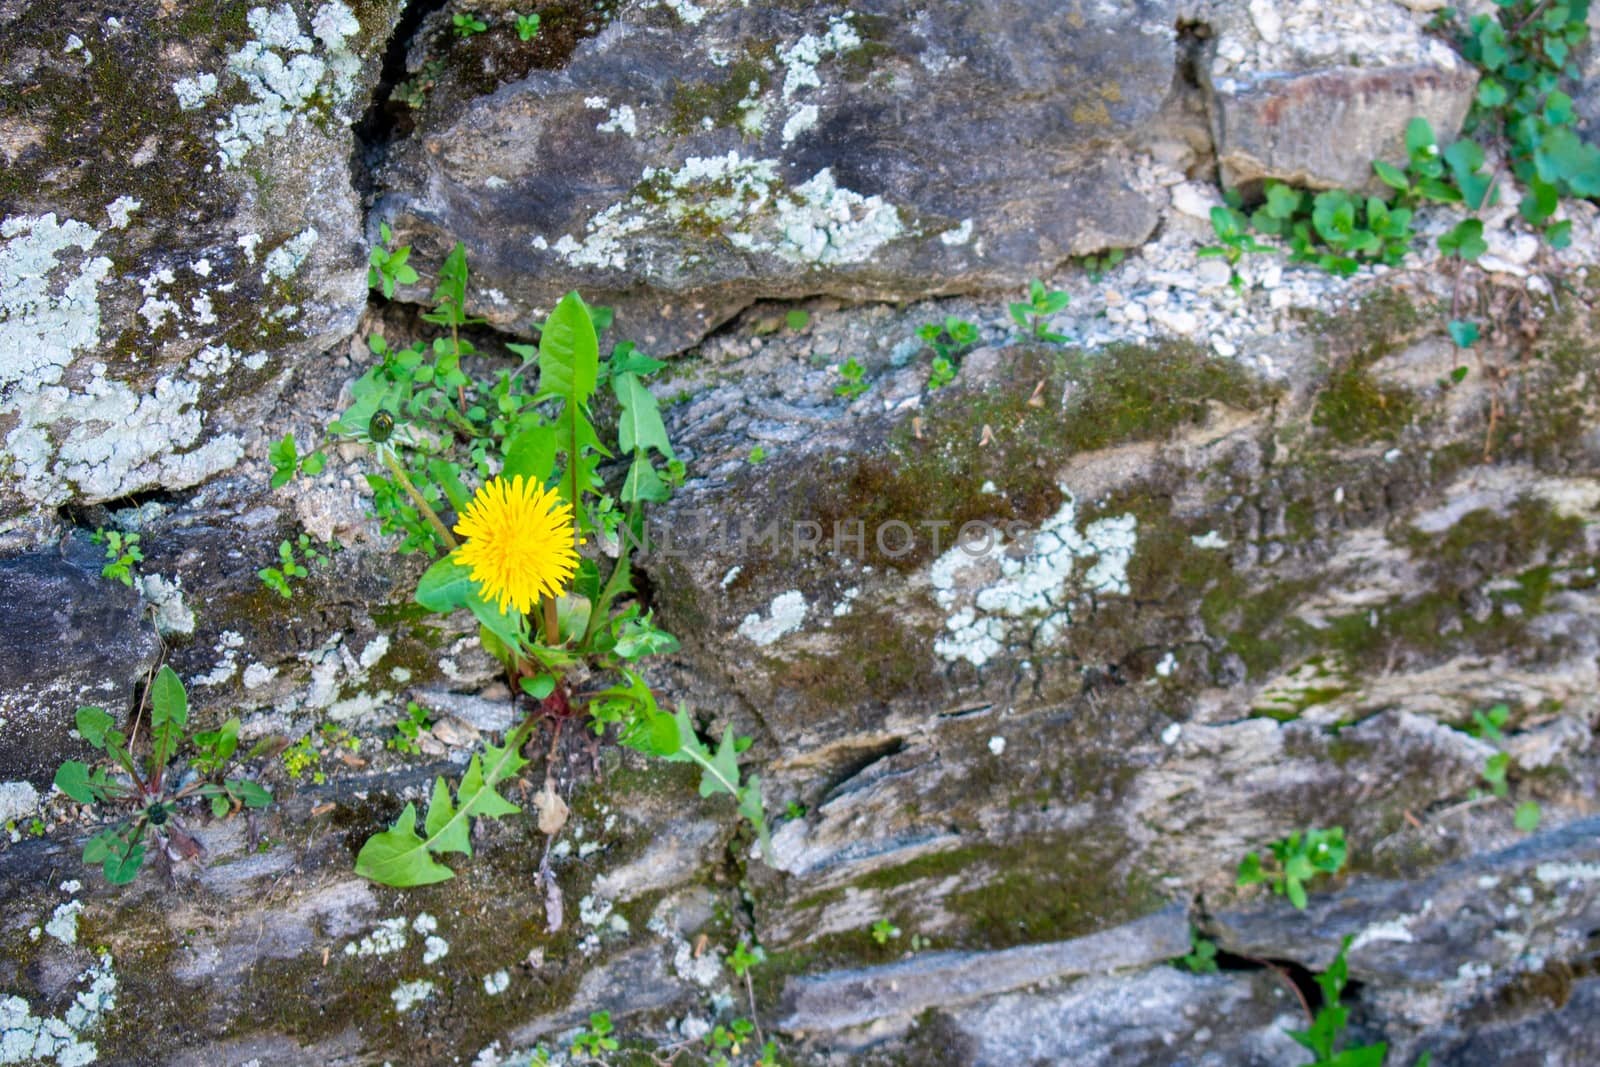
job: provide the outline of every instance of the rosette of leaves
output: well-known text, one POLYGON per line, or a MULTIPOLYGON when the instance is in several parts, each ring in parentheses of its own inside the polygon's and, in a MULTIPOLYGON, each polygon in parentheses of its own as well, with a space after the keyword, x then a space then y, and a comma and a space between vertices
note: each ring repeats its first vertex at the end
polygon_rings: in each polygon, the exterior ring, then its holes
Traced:
POLYGON ((1307 904, 1305 884, 1320 874, 1335 874, 1343 868, 1348 853, 1342 826, 1328 829, 1312 829, 1292 832, 1285 838, 1272 842, 1269 847, 1270 859, 1265 862, 1257 852, 1248 853, 1238 867, 1237 883, 1239 887, 1263 883, 1269 884, 1274 893, 1287 896, 1294 908, 1304 910, 1307 904))
POLYGON ((392 827, 370 838, 357 856, 357 873, 388 885, 407 886, 442 881, 454 874, 438 857, 471 852, 471 820, 511 815, 521 810, 498 790, 527 764, 520 752, 542 721, 577 719, 645 754, 701 767, 701 795, 728 794, 765 843, 758 777, 741 778, 737 757, 750 742, 727 735, 713 748, 701 740, 686 709, 664 712, 638 669, 641 659, 675 651, 679 644, 631 599, 633 554, 644 545, 643 508, 667 499, 684 474, 646 379, 665 365, 622 341, 602 360, 598 340, 612 316, 569 292, 539 330, 538 345, 506 344, 517 366, 473 379, 461 361, 474 352, 460 331, 473 322, 465 313, 468 274, 464 249, 459 243, 443 263, 435 307, 424 318, 449 330, 448 336, 395 351, 379 337, 368 343, 380 361, 353 386, 353 403, 329 429, 372 445, 388 475, 368 477, 384 528, 402 535, 400 550, 442 554, 421 577, 414 597, 419 605, 443 616, 465 610, 478 622, 481 644, 500 661, 526 715, 503 742, 474 757, 454 792, 442 777, 435 782, 425 816, 409 804, 392 827), (553 490, 572 507, 579 542, 589 547, 567 592, 526 614, 488 599, 461 562, 445 516, 467 507, 470 483, 519 477, 553 490), (615 413, 615 425, 596 426, 595 407, 615 413))
POLYGON ((79 707, 75 723, 81 737, 107 759, 92 766, 78 760, 65 761, 56 772, 54 784, 71 799, 90 806, 111 820, 84 845, 83 862, 101 867, 109 883, 126 884, 136 877, 153 845, 172 860, 196 859, 204 849, 183 824, 187 809, 202 801, 213 817, 224 818, 244 808, 263 808, 273 800, 269 791, 252 779, 223 775, 237 751, 240 721, 233 717, 215 730, 187 735, 188 697, 177 674, 164 665, 147 687, 149 752, 142 763, 131 751, 135 741, 117 729, 114 718, 100 707, 79 707), (187 759, 189 774, 178 777, 172 764, 186 740, 194 753, 187 759))

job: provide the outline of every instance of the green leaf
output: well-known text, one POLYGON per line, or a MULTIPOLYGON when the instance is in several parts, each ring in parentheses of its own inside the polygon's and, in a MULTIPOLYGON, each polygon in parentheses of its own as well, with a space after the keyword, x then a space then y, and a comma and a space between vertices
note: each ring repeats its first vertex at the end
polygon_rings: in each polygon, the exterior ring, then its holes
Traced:
POLYGON ((446 614, 467 605, 475 589, 468 568, 459 564, 453 552, 432 563, 419 580, 415 596, 416 602, 431 611, 446 614))
POLYGON ((239 718, 231 718, 214 731, 196 733, 191 741, 202 755, 194 762, 202 774, 213 774, 227 762, 237 748, 238 734, 241 724, 239 718))
POLYGON ((506 441, 504 451, 505 459, 502 476, 508 479, 518 476, 542 486, 547 484, 553 471, 558 445, 556 426, 546 423, 533 423, 524 426, 506 441))
POLYGON ((103 864, 103 872, 108 882, 115 885, 127 884, 135 878, 142 864, 145 852, 145 845, 141 842, 131 845, 125 853, 118 855, 114 854, 107 857, 103 864))
POLYGON ((589 309, 576 292, 569 292, 558 304, 545 323, 540 337, 540 399, 558 399, 581 406, 587 404, 596 386, 598 374, 598 341, 589 309))
POLYGON ((1448 323, 1447 329, 1452 339, 1459 348, 1468 349, 1479 339, 1480 332, 1477 323, 1463 320, 1453 320, 1448 323))
POLYGON ((300 470, 308 476, 315 476, 321 473, 326 463, 326 454, 319 449, 306 457, 300 464, 300 470))
POLYGON ((263 808, 269 805, 273 798, 271 792, 256 782, 246 779, 226 779, 224 784, 229 793, 240 800, 246 806, 252 808, 263 808))
POLYGON ((1469 209, 1476 210, 1482 207, 1489 193, 1491 178, 1478 173, 1484 163, 1485 157, 1482 147, 1471 139, 1462 139, 1450 145, 1444 152, 1445 159, 1469 209))
POLYGON ((87 865, 101 864, 111 855, 120 855, 126 850, 126 843, 122 835, 126 827, 120 824, 101 831, 90 838, 85 844, 82 854, 82 860, 87 865))
POLYGON ((1504 104, 1508 97, 1508 93, 1504 85, 1492 78, 1486 78, 1478 84, 1476 96, 1478 105, 1490 109, 1497 108, 1504 104))
POLYGON ((1402 192, 1409 190, 1410 186, 1409 178, 1398 168, 1381 160, 1374 160, 1373 167, 1375 172, 1381 181, 1392 188, 1402 192))
POLYGON ((54 785, 77 803, 92 803, 102 798, 90 784, 89 769, 86 764, 79 761, 66 761, 58 769, 54 777, 54 785))
POLYGON ((424 828, 426 838, 417 833, 415 806, 408 804, 393 827, 368 839, 357 856, 356 873, 374 881, 399 888, 441 882, 455 876, 452 871, 432 857, 429 852, 456 852, 471 855, 470 823, 473 818, 494 817, 517 813, 521 809, 495 792, 497 786, 528 763, 517 751, 521 744, 514 735, 504 747, 486 745, 483 756, 473 756, 453 801, 444 778, 436 779, 424 828))
POLYGON ((1236 878, 1236 886, 1243 887, 1260 883, 1266 880, 1259 854, 1254 851, 1246 855, 1239 865, 1236 878))
POLYGON ((642 377, 655 373, 665 367, 666 363, 639 352, 631 342, 619 342, 613 349, 607 364, 610 375, 616 375, 626 373, 636 374, 642 377))
POLYGON ((1514 825, 1520 832, 1531 833, 1537 829, 1541 821, 1542 813, 1541 807, 1537 801, 1526 801, 1521 803, 1516 807, 1514 815, 1514 825))
POLYGON ((660 415, 657 400, 634 373, 613 374, 613 387, 621 408, 618 426, 618 443, 624 452, 653 449, 670 459, 676 458, 660 415))
POLYGON ((533 678, 524 677, 520 679, 519 685, 523 692, 535 700, 543 700, 553 692, 556 680, 550 675, 540 675, 533 678))
POLYGON ((76 728, 83 739, 95 749, 105 750, 107 746, 107 732, 113 730, 115 724, 113 718, 101 708, 93 706, 78 707, 76 714, 76 728))
POLYGON ((1408 155, 1414 157, 1432 155, 1436 145, 1436 138, 1430 123, 1423 117, 1414 117, 1408 122, 1405 138, 1408 155))
POLYGON ((152 769, 162 768, 171 757, 182 738, 187 719, 188 706, 186 693, 179 677, 169 666, 163 665, 151 684, 150 695, 152 739, 154 743, 151 760, 152 769))
POLYGON ((670 498, 671 490, 658 474, 646 454, 637 451, 621 490, 621 498, 624 503, 634 503, 639 501, 654 502, 661 502, 670 498))

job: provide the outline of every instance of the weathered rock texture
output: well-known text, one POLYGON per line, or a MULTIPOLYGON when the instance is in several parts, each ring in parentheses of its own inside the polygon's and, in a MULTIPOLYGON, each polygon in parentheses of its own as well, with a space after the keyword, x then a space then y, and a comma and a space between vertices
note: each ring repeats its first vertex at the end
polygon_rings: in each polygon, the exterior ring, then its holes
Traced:
POLYGON ((351 182, 352 122, 365 107, 396 4, 318 4, 175 4, 9 3, 0 8, 0 428, 6 457, 0 472, 0 521, 12 526, 32 508, 117 499, 145 490, 186 488, 234 465, 258 433, 261 416, 288 369, 353 330, 364 292, 362 217, 351 182))
MULTIPOLYGON (((391 6, 224 5, 205 17, 153 5, 133 12, 1 2, 0 423, 9 465, 0 515, 0 810, 15 828, 0 844, 0 1060, 131 1064, 522 1063, 606 1010, 636 1054, 695 1055, 710 1027, 751 1009, 794 1063, 1292 1064, 1301 998, 1279 975, 1322 969, 1350 934, 1352 1040, 1390 1042, 1395 1062, 1591 1064, 1600 982, 1596 721, 1600 719, 1600 435, 1595 208, 1571 203, 1572 248, 1542 251, 1507 200, 1485 213, 1486 269, 1454 279, 1422 238, 1400 269, 1337 279, 1266 256, 1195 268, 1218 192, 1207 169, 1354 184, 1415 108, 1447 129, 1471 80, 1421 41, 1425 14, 1385 2, 1142 5, 1133 13, 1037 4, 836 7, 764 3, 542 4, 542 36, 523 46, 504 6, 484 5, 485 32, 458 38, 446 3, 390 42, 391 6), (366 513, 365 448, 330 445, 327 469, 272 492, 266 444, 292 431, 307 451, 371 357, 359 335, 426 336, 406 302, 364 304, 364 253, 382 218, 418 245, 419 301, 450 243, 468 244, 474 308, 518 336, 568 286, 618 307, 618 329, 661 356, 702 339, 654 381, 688 478, 654 513, 639 587, 683 650, 649 669, 652 685, 712 731, 748 734, 775 831, 769 860, 687 765, 649 765, 576 727, 541 732, 509 797, 527 808, 549 773, 572 808, 556 841, 525 817, 486 823, 452 882, 400 893, 356 878, 354 850, 510 722, 514 705, 466 619, 441 625, 409 604, 422 558, 396 556, 366 513), (246 738, 297 738, 304 768, 269 755, 252 764, 278 801, 257 816, 182 815, 209 853, 116 890, 76 859, 92 817, 42 785, 71 746, 72 709, 94 702, 133 722, 137 681, 159 655, 188 683, 195 728, 240 715, 246 738), (1313 883, 1308 911, 1233 884, 1240 857, 1310 824, 1347 829, 1350 868, 1313 883), (1069 342, 1032 341, 1005 312, 1016 282, 1080 250, 1137 243, 1104 277, 1072 267, 1049 277, 1073 302, 1043 325, 1069 342), (954 384, 933 390, 917 327, 952 314, 979 325, 954 384), (1510 800, 1489 795, 1472 713, 1503 702, 1510 800), (303 531, 330 555, 282 599, 256 577, 303 531), (99 578, 99 525, 142 533, 134 589, 99 578), (1224 971, 1200 976, 1163 962, 1188 950, 1191 927, 1222 947, 1224 971), (409 698, 433 709, 417 755, 386 747, 409 698), (1469 365, 1443 332, 1448 308, 1485 324, 1469 365), (372 85, 419 101, 374 109, 359 147, 349 130, 372 85), (381 197, 363 219, 350 148, 376 165, 381 197), (747 989, 725 963, 741 940, 766 948, 747 989), (849 300, 1003 289, 898 308, 849 300), (1514 829, 1512 800, 1542 805, 1536 832, 1514 829), (846 359, 861 366, 862 396, 840 396, 846 359)), ((481 369, 500 367, 505 335, 480 329, 481 369)), ((1417 225, 1437 235, 1453 216, 1427 208, 1417 225)))
MULTIPOLYGON (((617 307, 621 328, 659 350, 685 347, 758 297, 830 295, 889 299, 1018 284, 1076 254, 1139 243, 1157 218, 1149 192, 1134 188, 1119 150, 1159 108, 1174 78, 1174 9, 1153 0, 1115 9, 1014 0, 1000 4, 940 3, 911 12, 899 3, 636 6, 577 48, 560 71, 536 71, 488 96, 465 100, 446 74, 411 143, 384 174, 383 218, 433 258, 459 239, 473 249, 482 278, 477 310, 504 328, 525 332, 571 287, 617 307)), ((469 64, 439 23, 444 62, 469 64)))

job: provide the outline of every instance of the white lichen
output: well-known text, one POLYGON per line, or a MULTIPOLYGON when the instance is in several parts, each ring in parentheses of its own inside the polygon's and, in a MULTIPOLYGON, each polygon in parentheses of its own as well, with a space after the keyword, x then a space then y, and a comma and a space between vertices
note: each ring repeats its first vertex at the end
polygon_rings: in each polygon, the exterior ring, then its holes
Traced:
POLYGON ((380 920, 376 928, 369 934, 358 942, 347 943, 343 950, 345 955, 357 957, 382 956, 393 954, 404 948, 407 942, 407 922, 404 915, 390 919, 380 920))
POLYGON ((139 210, 142 206, 142 201, 127 195, 123 195, 118 197, 105 207, 111 228, 120 230, 126 228, 133 212, 139 210))
POLYGON ((496 996, 502 993, 509 987, 510 979, 507 970, 502 969, 484 977, 483 982, 485 993, 490 996, 496 996))
POLYGON ((218 86, 218 79, 216 75, 208 72, 204 72, 192 77, 179 79, 172 88, 178 98, 180 110, 195 110, 201 108, 206 100, 216 93, 218 86))
POLYGON ((314 39, 303 34, 297 13, 286 3, 273 10, 260 6, 251 10, 246 19, 255 37, 227 57, 227 70, 242 83, 253 99, 235 105, 226 117, 219 120, 215 139, 223 168, 238 167, 252 148, 287 133, 290 125, 323 99, 338 106, 354 96, 361 61, 348 49, 348 40, 359 31, 360 25, 350 8, 336 0, 320 8, 311 18, 314 39))
POLYGON ((1076 501, 1063 486, 1064 503, 1024 544, 1007 546, 1004 552, 995 537, 988 552, 976 553, 983 543, 959 544, 946 552, 930 567, 930 580, 937 603, 948 613, 944 632, 935 641, 935 652, 948 661, 964 660, 981 668, 1009 644, 1046 645, 1056 642, 1071 624, 1074 605, 1083 595, 1127 595, 1127 567, 1136 546, 1136 516, 1129 514, 1097 520, 1080 533, 1077 528, 1076 501), (1081 564, 1093 560, 1080 575, 1081 564))
POLYGON ((820 36, 809 34, 803 36, 793 45, 779 50, 777 58, 786 71, 781 94, 786 101, 802 90, 821 87, 821 80, 816 67, 825 57, 850 52, 861 45, 861 39, 849 22, 849 13, 831 19, 827 31, 820 36))
POLYGON ((450 945, 446 940, 436 935, 430 935, 425 939, 423 961, 424 965, 430 965, 447 956, 450 950, 450 945))
POLYGON ((596 127, 598 132, 616 132, 631 136, 636 135, 638 129, 636 113, 631 106, 625 104, 610 110, 607 120, 596 127))
POLYGON ((39 794, 32 784, 24 780, 0 782, 0 824, 17 820, 34 812, 39 804, 39 794))
POLYGON ((261 277, 262 283, 268 283, 275 279, 285 280, 293 276, 308 257, 319 236, 315 227, 308 227, 287 240, 267 255, 261 277))
POLYGON ((407 1013, 416 1005, 430 998, 436 989, 434 984, 431 980, 422 979, 402 983, 392 990, 390 994, 398 1013, 407 1013))
POLYGON ((44 924, 44 932, 64 945, 75 945, 77 941, 77 920, 84 907, 81 901, 74 899, 61 904, 54 909, 51 919, 44 924))
POLYGON ((34 1014, 27 1001, 17 996, 0 997, 0 1064, 16 1064, 52 1061, 60 1067, 79 1067, 96 1062, 100 1056, 97 1047, 85 1038, 87 1033, 100 1027, 105 1018, 115 1010, 117 981, 108 953, 78 976, 77 982, 88 982, 87 988, 80 990, 62 1017, 42 1017, 34 1014))
POLYGON ((739 634, 759 646, 766 647, 788 634, 798 630, 803 623, 808 610, 807 601, 799 591, 792 590, 781 594, 772 601, 766 616, 752 613, 746 616, 738 628, 739 634))
POLYGON ((819 110, 815 104, 806 104, 794 111, 785 122, 782 131, 782 140, 785 145, 789 145, 801 135, 815 126, 819 117, 819 110))
POLYGON ((261 663, 255 662, 246 666, 242 676, 242 683, 246 690, 253 690, 264 686, 272 681, 278 675, 278 668, 268 667, 261 663))
MULTIPOLYGON (((105 363, 91 363, 70 388, 62 384, 65 371, 77 356, 99 347, 101 316, 97 290, 112 268, 110 258, 90 255, 102 233, 85 223, 69 219, 59 222, 53 213, 38 217, 16 216, 0 221, 0 425, 12 416, 5 443, 10 475, 25 498, 36 505, 57 506, 75 495, 88 502, 125 496, 154 484, 182 489, 233 465, 242 456, 242 445, 234 435, 221 435, 196 448, 202 429, 197 383, 163 375, 142 393, 108 376, 105 363)), ((149 316, 157 321, 178 310, 177 305, 156 295, 168 279, 163 268, 144 278, 149 316)))
POLYGON ((159 634, 166 636, 193 634, 195 626, 195 614, 184 602, 181 577, 170 580, 159 574, 152 573, 140 576, 139 581, 141 592, 145 600, 153 609, 153 620, 159 634))
POLYGON ((940 234, 940 240, 944 245, 954 247, 966 244, 972 237, 974 222, 970 217, 962 220, 959 225, 940 234))

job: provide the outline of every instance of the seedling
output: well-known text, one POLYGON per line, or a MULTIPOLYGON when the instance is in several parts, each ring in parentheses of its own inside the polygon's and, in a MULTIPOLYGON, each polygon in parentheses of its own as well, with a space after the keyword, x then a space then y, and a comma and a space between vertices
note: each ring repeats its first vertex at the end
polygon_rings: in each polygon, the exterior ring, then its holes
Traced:
POLYGON ((811 316, 805 309, 790 309, 785 316, 785 323, 788 329, 795 332, 803 331, 809 324, 811 316))
POLYGON ((764 462, 767 457, 767 453, 763 446, 758 445, 752 448, 748 456, 748 462, 752 465, 758 465, 764 462))
MULTIPOLYGON (((1317 1057, 1308 1067, 1382 1067, 1387 1055, 1387 1043, 1335 1050, 1348 1023, 1349 1009, 1341 1003, 1342 993, 1348 982, 1347 952, 1354 937, 1346 935, 1343 940, 1338 954, 1326 971, 1315 977, 1323 996, 1323 1004, 1308 1029, 1302 1031, 1288 1030, 1287 1034, 1317 1057)), ((1430 1067, 1431 1053, 1424 1053, 1416 1063, 1416 1067, 1430 1067)))
POLYGON ((273 468, 273 474, 270 483, 271 488, 276 489, 286 485, 299 473, 314 477, 324 469, 326 456, 320 449, 303 457, 298 454, 296 441, 292 433, 286 433, 284 437, 269 448, 269 460, 273 468))
POLYGON ((873 940, 880 946, 886 945, 892 939, 898 939, 901 935, 901 930, 889 920, 885 918, 880 918, 873 923, 870 929, 873 940))
POLYGON ((610 1036, 613 1032, 613 1026, 608 1011, 598 1011, 590 1013, 587 1027, 576 1036, 571 1047, 572 1053, 598 1057, 601 1053, 615 1051, 620 1047, 619 1042, 610 1036))
POLYGON ((837 368, 843 381, 834 386, 834 394, 841 397, 852 400, 869 390, 869 385, 863 381, 864 369, 853 357, 837 368))
POLYGON ((1308 902, 1304 884, 1320 874, 1335 874, 1344 867, 1347 853, 1343 830, 1340 826, 1329 829, 1312 829, 1292 832, 1288 837, 1271 843, 1269 847, 1273 862, 1265 866, 1259 853, 1250 852, 1239 865, 1236 885, 1242 887, 1266 882, 1275 894, 1286 895, 1295 908, 1303 910, 1308 902))
POLYGON ((515 28, 520 41, 528 42, 536 35, 540 27, 541 17, 538 13, 523 15, 525 14, 515 14, 515 28))
POLYGON ((129 587, 133 586, 134 565, 144 559, 140 545, 140 534, 100 528, 90 537, 93 542, 104 546, 106 563, 102 567, 100 576, 118 581, 129 587))
POLYGON ((427 709, 413 701, 408 701, 406 715, 396 723, 396 736, 388 741, 388 747, 403 754, 410 755, 418 755, 421 751, 419 741, 422 733, 428 730, 432 724, 427 709))
POLYGON ((1033 279, 1030 283, 1028 302, 1012 302, 1008 307, 1012 319, 1020 328, 1027 329, 1033 339, 1063 344, 1068 338, 1047 331, 1047 319, 1068 307, 1070 295, 1061 291, 1047 291, 1040 279, 1033 279))
POLYGON ((1104 276, 1121 263, 1125 258, 1126 253, 1124 249, 1110 249, 1100 255, 1085 255, 1078 260, 1088 275, 1091 283, 1096 284, 1103 280, 1104 276))
MULTIPOLYGON (((1485 711, 1474 710, 1471 723, 1467 729, 1472 736, 1498 746, 1504 746, 1505 736, 1502 729, 1509 720, 1510 712, 1508 705, 1498 704, 1485 711)), ((1512 755, 1502 749, 1487 757, 1480 775, 1495 797, 1506 800, 1509 796, 1508 774, 1512 764, 1512 755)), ((1513 815, 1513 824, 1519 831, 1530 833, 1537 829, 1542 819, 1542 809, 1538 801, 1526 800, 1516 805, 1513 815)))
POLYGON ((455 36, 460 39, 465 39, 488 30, 488 25, 473 12, 455 13, 452 18, 452 30, 455 36))
POLYGON ((278 553, 280 566, 260 569, 257 574, 262 583, 287 600, 293 597, 292 581, 306 579, 309 575, 309 569, 298 560, 303 558, 306 562, 321 566, 328 562, 328 556, 318 549, 307 534, 301 533, 293 543, 287 540, 280 542, 278 553))
POLYGON ((1197 974, 1206 974, 1217 973, 1219 969, 1216 960, 1218 949, 1214 942, 1200 935, 1198 931, 1190 928, 1191 952, 1178 961, 1191 972, 1197 974))
POLYGON ((1196 254, 1201 257, 1222 257, 1230 269, 1229 285, 1236 291, 1242 290, 1244 280, 1237 269, 1246 254, 1267 253, 1274 251, 1271 247, 1260 243, 1247 231, 1248 221, 1236 207, 1219 205, 1210 210, 1210 220, 1219 245, 1201 247, 1196 254))
POLYGON ((186 739, 194 754, 187 763, 194 774, 186 780, 169 765, 184 744, 188 713, 187 693, 176 673, 164 665, 152 678, 143 697, 149 708, 150 754, 142 765, 131 755, 132 740, 117 729, 114 718, 100 707, 80 707, 75 715, 78 734, 90 745, 107 756, 109 762, 93 766, 75 760, 65 761, 55 773, 54 784, 71 799, 111 815, 112 822, 92 836, 83 849, 83 862, 100 867, 111 884, 126 884, 136 877, 152 844, 161 855, 196 860, 205 850, 183 825, 184 811, 197 801, 206 801, 213 818, 223 818, 244 808, 263 808, 273 799, 266 789, 249 778, 221 776, 237 750, 239 719, 230 719, 216 730, 193 734, 186 739))
MULTIPOLYGON (((409 245, 391 249, 393 234, 387 222, 381 222, 380 227, 380 244, 372 249, 369 256, 368 288, 379 288, 386 299, 392 299, 398 285, 409 285, 418 281, 418 273, 407 263, 411 250, 409 245)), ((288 438, 291 448, 293 444, 292 436, 288 438)), ((275 478, 274 489, 279 484, 275 478)), ((420 103, 411 103, 414 108, 420 103)))

